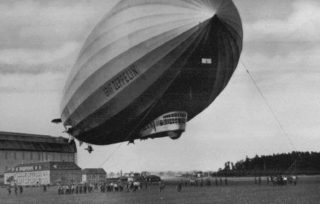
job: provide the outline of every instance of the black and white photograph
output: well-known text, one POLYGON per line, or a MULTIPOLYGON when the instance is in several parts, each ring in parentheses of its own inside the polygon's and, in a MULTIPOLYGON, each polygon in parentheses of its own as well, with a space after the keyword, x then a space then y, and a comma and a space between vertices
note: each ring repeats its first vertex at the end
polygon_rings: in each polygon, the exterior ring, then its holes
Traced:
POLYGON ((315 0, 67 0, 0 0, 0 204, 7 204, 103 204, 320 204, 320 2, 315 0))

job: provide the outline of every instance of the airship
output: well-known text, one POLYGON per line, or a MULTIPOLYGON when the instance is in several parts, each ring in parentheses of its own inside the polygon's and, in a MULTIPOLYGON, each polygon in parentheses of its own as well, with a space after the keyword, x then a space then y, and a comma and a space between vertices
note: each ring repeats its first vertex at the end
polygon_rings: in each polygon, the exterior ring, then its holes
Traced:
POLYGON ((70 73, 65 86, 61 104, 61 121, 69 134, 80 141, 90 144, 99 145, 108 145, 117 143, 166 137, 177 139, 185 132, 187 123, 207 108, 215 100, 228 84, 238 64, 242 49, 243 37, 242 22, 238 11, 234 3, 230 0, 122 0, 111 9, 96 26, 86 40, 70 73))

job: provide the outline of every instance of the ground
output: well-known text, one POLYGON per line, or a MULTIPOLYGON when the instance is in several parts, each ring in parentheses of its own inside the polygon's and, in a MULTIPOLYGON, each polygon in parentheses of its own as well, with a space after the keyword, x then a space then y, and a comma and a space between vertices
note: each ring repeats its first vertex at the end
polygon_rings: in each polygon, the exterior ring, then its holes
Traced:
POLYGON ((71 195, 57 195, 57 187, 50 187, 46 193, 43 193, 41 188, 25 188, 23 195, 14 195, 14 192, 9 196, 6 188, 0 189, 0 204, 23 203, 43 203, 47 204, 54 203, 80 203, 87 204, 91 203, 122 204, 130 203, 131 204, 205 204, 209 203, 226 204, 230 204, 234 203, 239 204, 310 204, 320 204, 320 183, 319 179, 310 179, 307 181, 300 180, 297 186, 274 186, 264 183, 260 185, 256 185, 250 182, 229 181, 229 186, 191 187, 183 187, 182 192, 178 193, 174 185, 167 185, 164 192, 160 193, 157 186, 150 187, 134 193, 130 192, 101 193, 97 191, 91 194, 71 195))

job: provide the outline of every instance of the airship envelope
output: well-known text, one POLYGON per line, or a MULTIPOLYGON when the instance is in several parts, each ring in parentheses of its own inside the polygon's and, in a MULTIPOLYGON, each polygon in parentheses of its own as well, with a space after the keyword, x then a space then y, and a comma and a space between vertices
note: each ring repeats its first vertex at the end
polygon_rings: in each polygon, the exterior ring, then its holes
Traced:
POLYGON ((155 138, 168 136, 174 139, 179 138, 186 128, 186 123, 207 108, 225 88, 233 74, 238 63, 242 48, 243 33, 241 20, 238 12, 232 0, 122 0, 110 11, 94 29, 87 39, 70 74, 65 87, 61 108, 61 119, 71 135, 80 140, 91 144, 104 145, 139 139, 155 138))

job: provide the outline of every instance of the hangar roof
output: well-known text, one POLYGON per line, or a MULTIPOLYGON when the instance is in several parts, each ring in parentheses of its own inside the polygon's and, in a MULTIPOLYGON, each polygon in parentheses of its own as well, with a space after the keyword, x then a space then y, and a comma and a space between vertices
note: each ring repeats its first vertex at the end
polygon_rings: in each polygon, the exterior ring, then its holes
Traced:
POLYGON ((75 142, 68 143, 68 139, 60 137, 55 137, 44 135, 28 134, 22 133, 0 132, 0 150, 23 151, 36 151, 49 152, 72 153, 76 153, 77 151, 76 147, 75 142))
POLYGON ((106 174, 106 171, 104 169, 100 168, 93 168, 95 169, 91 168, 86 168, 88 169, 83 169, 82 172, 82 174, 106 174))

